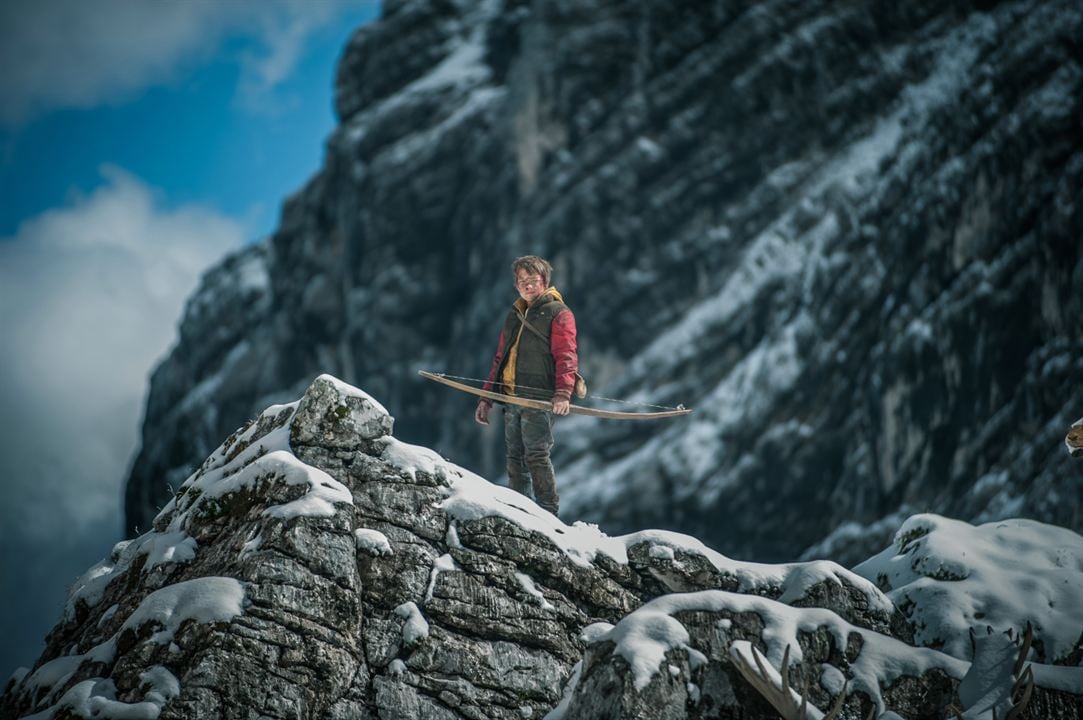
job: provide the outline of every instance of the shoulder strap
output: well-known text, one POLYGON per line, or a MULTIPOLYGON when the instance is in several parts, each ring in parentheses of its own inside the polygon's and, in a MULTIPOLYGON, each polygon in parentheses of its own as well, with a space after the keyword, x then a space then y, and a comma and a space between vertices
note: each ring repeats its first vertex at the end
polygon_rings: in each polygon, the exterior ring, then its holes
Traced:
POLYGON ((524 326, 535 334, 540 338, 544 340, 546 339, 544 335, 533 325, 527 320, 524 314, 520 314, 516 308, 516 313, 519 319, 523 326, 524 326))

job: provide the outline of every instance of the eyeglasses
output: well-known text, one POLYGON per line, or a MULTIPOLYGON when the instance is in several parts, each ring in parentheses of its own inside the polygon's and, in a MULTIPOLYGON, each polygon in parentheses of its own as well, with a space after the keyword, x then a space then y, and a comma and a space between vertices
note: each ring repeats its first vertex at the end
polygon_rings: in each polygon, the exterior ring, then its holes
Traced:
POLYGON ((536 275, 522 280, 517 280, 515 283, 515 287, 523 289, 538 286, 542 286, 544 282, 541 277, 536 275))

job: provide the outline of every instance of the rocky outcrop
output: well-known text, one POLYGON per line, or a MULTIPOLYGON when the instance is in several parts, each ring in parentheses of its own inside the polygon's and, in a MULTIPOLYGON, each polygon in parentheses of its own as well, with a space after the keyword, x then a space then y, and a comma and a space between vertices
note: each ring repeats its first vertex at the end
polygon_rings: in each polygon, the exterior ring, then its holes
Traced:
POLYGON ((1068 451, 1073 458, 1083 457, 1083 419, 1079 419, 1073 424, 1066 437, 1065 442, 1068 451))
POLYGON ((601 396, 696 408, 689 421, 628 424, 582 421, 558 422, 557 462, 566 517, 588 519, 620 532, 663 524, 690 532, 730 554, 768 559, 827 557, 853 563, 883 547, 903 518, 929 508, 977 522, 1016 515, 1083 529, 1081 474, 1064 454, 1047 453, 1082 407, 1083 277, 1083 127, 1083 11, 1075 0, 1008 0, 982 3, 668 2, 501 0, 486 2, 386 2, 381 20, 360 29, 344 51, 335 84, 339 118, 320 173, 284 203, 280 227, 266 243, 229 260, 207 278, 186 312, 180 343, 152 377, 141 451, 127 486, 128 526, 145 529, 169 493, 226 434, 270 402, 295 397, 322 371, 359 382, 390 405, 407 435, 495 478, 502 471, 500 436, 470 424, 471 405, 417 379, 418 368, 476 377, 486 370, 500 320, 510 300, 509 260, 531 251, 551 258, 560 290, 577 313, 584 375, 601 396), (228 279, 242 265, 267 278, 259 291, 232 295, 228 279))
MULTIPOLYGON (((36 665, 11 679, 0 702, 0 716, 54 718, 423 718, 433 720, 539 718, 705 717, 726 707, 750 719, 774 717, 774 710, 735 673, 730 654, 739 642, 759 644, 775 665, 782 642, 793 645, 796 677, 824 678, 809 696, 825 702, 849 681, 848 709, 883 703, 920 718, 954 698, 970 664, 960 640, 965 625, 948 618, 960 604, 926 602, 937 582, 959 581, 959 596, 983 600, 990 628, 1020 631, 1026 618, 1037 624, 1034 661, 1077 661, 1081 645, 1063 629, 1078 622, 1083 592, 1083 538, 1032 522, 1003 532, 1032 550, 1030 584, 1051 601, 1025 617, 988 571, 981 544, 968 536, 955 550, 974 550, 970 561, 949 563, 939 537, 961 538, 969 526, 929 516, 915 518, 900 531, 900 542, 853 573, 829 561, 771 565, 734 561, 681 534, 652 530, 611 538, 589 523, 566 525, 524 497, 391 435, 395 423, 382 404, 366 393, 324 374, 296 401, 270 407, 232 434, 184 481, 145 534, 119 545, 74 585, 66 611, 36 665), (1054 584, 1045 580, 1049 562, 1060 568, 1054 584)), ((1049 703, 1049 685, 1077 683, 1076 675, 1048 678, 1039 674, 1038 700, 1049 703)))

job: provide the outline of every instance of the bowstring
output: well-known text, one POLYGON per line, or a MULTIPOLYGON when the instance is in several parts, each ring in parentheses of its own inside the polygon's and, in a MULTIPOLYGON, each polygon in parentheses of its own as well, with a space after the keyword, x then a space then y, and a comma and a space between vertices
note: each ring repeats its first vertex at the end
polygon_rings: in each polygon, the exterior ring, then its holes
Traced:
MULTIPOLYGON (((587 395, 586 398, 600 400, 628 405, 644 406, 666 410, 681 410, 685 409, 683 405, 676 407, 658 405, 645 402, 634 401, 630 401, 595 395, 587 395)), ((433 373, 449 379, 465 380, 477 383, 484 383, 489 381, 486 379, 474 378, 459 376, 443 373, 433 373)), ((540 392, 551 392, 551 389, 519 385, 513 386, 529 390, 536 390, 540 392)), ((506 386, 507 384, 500 381, 493 380, 491 384, 495 385, 506 386)))

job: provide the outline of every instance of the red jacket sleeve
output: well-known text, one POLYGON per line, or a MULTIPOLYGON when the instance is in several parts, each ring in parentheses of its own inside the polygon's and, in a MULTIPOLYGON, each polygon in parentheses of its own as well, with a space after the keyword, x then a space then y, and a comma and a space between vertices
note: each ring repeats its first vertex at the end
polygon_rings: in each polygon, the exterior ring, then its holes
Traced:
POLYGON ((576 329, 574 316, 570 310, 564 309, 552 321, 550 337, 550 348, 555 366, 555 391, 553 400, 570 400, 575 384, 575 377, 578 367, 576 329))
MULTIPOLYGON (((494 391, 494 386, 496 383, 496 375, 504 355, 505 345, 505 337, 503 331, 501 331, 496 352, 492 361, 492 365, 485 383, 482 388, 487 391, 494 391)), ((493 400, 486 398, 482 398, 480 402, 485 403, 491 406, 493 404, 493 400)))

